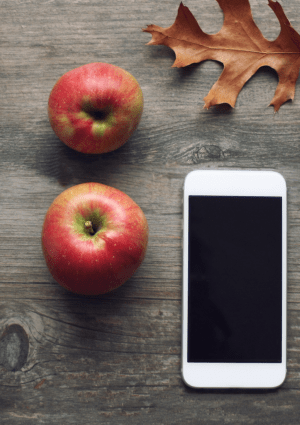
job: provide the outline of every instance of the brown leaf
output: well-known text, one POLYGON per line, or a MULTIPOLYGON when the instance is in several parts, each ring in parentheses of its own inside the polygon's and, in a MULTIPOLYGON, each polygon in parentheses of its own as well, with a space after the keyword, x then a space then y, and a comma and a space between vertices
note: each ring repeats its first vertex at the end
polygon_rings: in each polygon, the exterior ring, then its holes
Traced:
POLYGON ((292 27, 279 3, 269 0, 269 5, 278 18, 281 28, 280 33, 276 40, 272 41, 267 40, 253 21, 249 0, 217 0, 224 13, 224 24, 218 33, 211 35, 204 33, 189 9, 181 3, 178 10, 178 14, 173 25, 167 28, 163 28, 155 25, 150 25, 142 31, 152 33, 152 40, 147 44, 152 45, 166 45, 174 50, 176 57, 173 67, 182 67, 207 60, 215 60, 223 63, 224 69, 218 81, 214 84, 209 93, 204 99, 206 108, 217 104, 226 103, 234 107, 238 95, 243 86, 256 72, 260 67, 269 66, 278 72, 279 81, 275 94, 270 104, 277 111, 284 102, 294 98, 296 81, 298 77, 300 64, 300 36, 292 27))

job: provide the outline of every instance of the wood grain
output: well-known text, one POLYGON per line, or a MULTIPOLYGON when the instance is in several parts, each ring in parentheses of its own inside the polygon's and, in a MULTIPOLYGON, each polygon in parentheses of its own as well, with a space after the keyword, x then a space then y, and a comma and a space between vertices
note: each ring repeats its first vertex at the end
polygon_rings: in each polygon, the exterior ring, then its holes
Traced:
MULTIPOLYGON (((175 55, 162 46, 145 46, 151 37, 140 30, 152 23, 163 26, 172 25, 177 12, 179 1, 133 0, 104 2, 100 0, 34 0, 14 1, 2 0, 0 7, 1 26, 0 43, 0 154, 0 409, 1 423, 12 425, 41 424, 235 424, 299 424, 300 364, 300 155, 299 142, 300 92, 297 84, 295 100, 284 105, 277 114, 268 106, 277 84, 277 75, 271 69, 261 69, 246 85, 240 94, 235 109, 222 106, 203 111, 203 99, 222 71, 221 65, 210 61, 183 69, 171 68, 175 55), (271 169, 281 172, 286 179, 288 189, 288 375, 283 387, 270 391, 209 391, 188 389, 183 383, 180 374, 181 338, 181 250, 182 189, 184 177, 190 170, 199 169, 271 169), (97 298, 80 297, 69 293, 54 282, 46 267, 41 250, 40 235, 45 214, 53 199, 67 187, 87 181, 96 181, 122 189, 141 206, 149 222, 150 236, 146 258, 134 276, 116 292, 97 298), (54 135, 47 118, 47 99, 56 80, 69 69, 94 61, 109 62, 126 69, 137 78, 143 90, 145 101, 144 113, 138 129, 129 141, 117 151, 97 157, 77 153, 64 146, 54 135)), ((224 18, 216 0, 187 0, 187 4, 206 32, 217 32, 224 18)), ((275 38, 279 30, 278 22, 264 0, 250 0, 254 18, 266 37, 275 38)), ((280 2, 295 29, 300 33, 300 15, 297 0, 285 0, 280 2)))

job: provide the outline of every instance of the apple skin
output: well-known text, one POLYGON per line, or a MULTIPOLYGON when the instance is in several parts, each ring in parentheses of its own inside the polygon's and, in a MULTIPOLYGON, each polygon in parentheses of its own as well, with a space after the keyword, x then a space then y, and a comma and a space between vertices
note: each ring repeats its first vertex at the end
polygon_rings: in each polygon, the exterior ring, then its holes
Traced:
POLYGON ((67 189, 58 196, 53 202, 46 213, 42 231, 42 248, 47 266, 54 279, 65 288, 75 293, 85 295, 97 295, 106 293, 117 288, 130 278, 143 261, 146 252, 148 240, 148 225, 146 217, 140 207, 127 195, 118 189, 98 183, 90 182, 77 185, 67 189), (92 222, 96 234, 90 234, 85 224, 88 221, 92 222))
POLYGON ((67 72, 56 82, 50 94, 48 104, 48 114, 51 126, 59 139, 72 149, 86 154, 99 154, 112 151, 122 146, 131 136, 139 124, 143 110, 143 94, 140 86, 136 79, 128 72, 121 68, 111 64, 97 62, 84 65, 67 72))

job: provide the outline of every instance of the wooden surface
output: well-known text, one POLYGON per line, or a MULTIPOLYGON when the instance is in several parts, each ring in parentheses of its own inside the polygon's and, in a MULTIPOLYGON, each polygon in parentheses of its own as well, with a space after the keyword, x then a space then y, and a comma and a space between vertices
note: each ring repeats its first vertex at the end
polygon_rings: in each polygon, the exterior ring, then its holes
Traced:
MULTIPOLYGON (((300 119, 300 87, 297 83, 295 100, 284 105, 276 115, 269 105, 277 84, 277 75, 270 69, 261 69, 243 88, 234 110, 224 106, 203 110, 203 98, 221 73, 221 65, 210 61, 183 69, 170 68, 175 58, 173 52, 166 47, 145 45, 152 37, 140 30, 150 24, 169 26, 174 22, 179 0, 126 0, 122 2, 115 0, 0 0, 0 67, 0 325, 0 422, 5 425, 52 424, 300 424, 300 149, 299 141, 300 119), (284 174, 288 188, 288 377, 281 388, 270 391, 210 391, 189 389, 182 382, 180 372, 181 338, 181 252, 182 186, 185 175, 193 169, 272 169, 284 174), (111 294, 94 299, 72 295, 55 283, 46 267, 41 250, 40 237, 44 216, 53 199, 67 187, 86 181, 101 182, 121 189, 134 199, 144 211, 150 226, 149 246, 145 260, 137 272, 123 287, 111 294), (63 145, 54 134, 47 119, 47 100, 54 83, 65 71, 95 61, 109 62, 127 69, 138 79, 144 93, 145 105, 141 123, 132 138, 118 151, 95 157, 76 153, 63 145)), ((215 0, 185 0, 205 32, 215 33, 221 27, 223 16, 215 0)), ((266 0, 251 0, 253 17, 265 36, 273 40, 279 32, 279 25, 266 0)), ((282 0, 281 4, 295 29, 300 33, 300 12, 297 0, 282 0)))

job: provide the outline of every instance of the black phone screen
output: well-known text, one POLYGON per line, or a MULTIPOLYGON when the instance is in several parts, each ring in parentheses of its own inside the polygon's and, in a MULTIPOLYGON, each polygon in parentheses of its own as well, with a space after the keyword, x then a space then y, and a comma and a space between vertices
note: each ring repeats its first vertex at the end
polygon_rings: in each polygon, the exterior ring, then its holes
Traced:
POLYGON ((222 196, 189 196, 188 275, 188 362, 279 363, 282 359, 282 197, 222 196))

